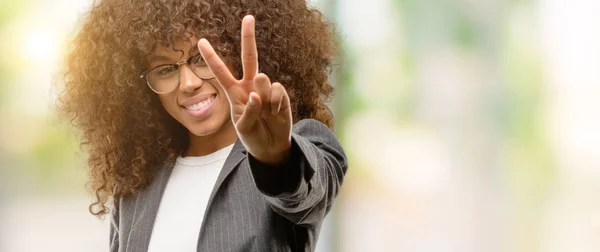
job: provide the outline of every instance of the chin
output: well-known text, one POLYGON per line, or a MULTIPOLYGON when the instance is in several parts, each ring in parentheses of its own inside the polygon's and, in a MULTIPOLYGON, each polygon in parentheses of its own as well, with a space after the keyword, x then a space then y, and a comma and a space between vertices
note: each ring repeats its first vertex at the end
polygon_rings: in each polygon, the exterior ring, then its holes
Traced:
POLYGON ((223 128, 229 121, 226 116, 225 118, 210 118, 213 120, 203 121, 189 122, 185 126, 190 133, 195 136, 199 136, 200 137, 213 135, 223 128))
POLYGON ((186 127, 191 134, 201 137, 206 136, 212 135, 220 130, 222 126, 223 126, 225 122, 218 123, 216 122, 196 122, 196 125, 186 125, 186 127))

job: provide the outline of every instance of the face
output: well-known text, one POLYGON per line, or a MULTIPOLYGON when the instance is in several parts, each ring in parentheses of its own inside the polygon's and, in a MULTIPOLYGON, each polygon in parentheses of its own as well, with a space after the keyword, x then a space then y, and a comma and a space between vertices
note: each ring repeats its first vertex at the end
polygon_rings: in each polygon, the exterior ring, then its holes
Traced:
MULTIPOLYGON (((192 69, 189 64, 181 64, 178 70, 179 76, 179 86, 174 91, 167 93, 158 95, 163 106, 170 115, 188 129, 190 133, 198 137, 209 136, 219 131, 223 125, 230 122, 230 106, 225 93, 215 78, 205 80, 200 78, 192 69)), ((197 46, 198 38, 194 37, 187 41, 178 41, 172 49, 158 45, 153 55, 149 57, 150 63, 150 69, 165 64, 172 64, 189 58, 199 54, 197 46)))

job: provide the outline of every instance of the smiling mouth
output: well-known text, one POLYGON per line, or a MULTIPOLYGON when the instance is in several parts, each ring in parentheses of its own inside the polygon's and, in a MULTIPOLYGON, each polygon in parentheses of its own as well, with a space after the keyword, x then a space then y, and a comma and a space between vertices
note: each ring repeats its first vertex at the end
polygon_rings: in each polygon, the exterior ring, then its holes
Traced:
POLYGON ((195 104, 188 106, 184 106, 184 108, 190 111, 195 111, 200 110, 207 107, 208 106, 215 100, 216 96, 216 94, 215 94, 210 97, 203 100, 195 104))

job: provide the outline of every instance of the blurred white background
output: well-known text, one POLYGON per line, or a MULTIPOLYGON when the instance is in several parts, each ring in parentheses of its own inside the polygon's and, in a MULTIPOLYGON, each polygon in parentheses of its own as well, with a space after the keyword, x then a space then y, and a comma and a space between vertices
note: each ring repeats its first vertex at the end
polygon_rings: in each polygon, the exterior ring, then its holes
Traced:
MULTIPOLYGON (((600 0, 370 0, 311 1, 338 25, 340 49, 344 59, 332 77, 337 94, 331 105, 336 114, 336 133, 342 142, 351 162, 344 186, 320 242, 320 251, 493 252, 498 251, 549 252, 600 251, 600 76, 600 0)), ((0 165, 0 251, 108 251, 108 221, 97 220, 86 210, 92 198, 86 194, 85 154, 80 151, 72 130, 57 121, 51 110, 57 92, 50 87, 67 38, 73 36, 77 20, 89 7, 90 1, 65 0, 49 1, 38 0, 16 1, 3 0, 0 4, 0 165)))

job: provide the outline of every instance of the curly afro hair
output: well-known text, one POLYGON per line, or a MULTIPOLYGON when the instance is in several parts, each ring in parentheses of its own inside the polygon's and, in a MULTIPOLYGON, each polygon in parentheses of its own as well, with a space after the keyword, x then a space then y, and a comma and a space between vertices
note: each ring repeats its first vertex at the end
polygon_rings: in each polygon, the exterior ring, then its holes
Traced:
POLYGON ((332 129, 332 114, 326 105, 334 89, 328 82, 336 49, 333 37, 335 33, 334 25, 325 19, 322 13, 306 4, 305 0, 274 1, 270 0, 153 0, 102 0, 95 2, 88 13, 83 17, 81 26, 73 40, 71 49, 65 58, 64 87, 58 98, 58 110, 82 132, 81 143, 89 154, 87 162, 90 170, 88 189, 94 193, 96 198, 89 208, 92 215, 101 216, 108 212, 107 201, 138 193, 149 185, 153 178, 154 171, 183 151, 187 146, 187 130, 167 114, 157 97, 139 77, 140 72, 148 67, 146 56, 153 52, 157 45, 172 46, 175 41, 193 36, 207 38, 237 74, 242 73, 242 66, 239 58, 241 21, 246 14, 253 14, 256 19, 256 36, 260 71, 268 75, 272 81, 282 83, 289 93, 294 121, 311 118, 321 121, 332 129))

